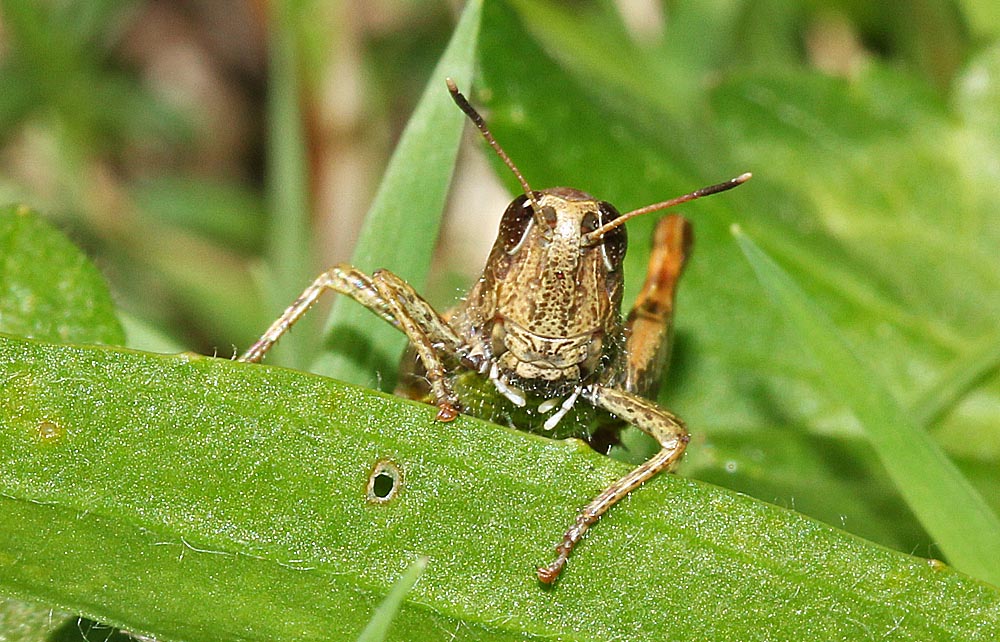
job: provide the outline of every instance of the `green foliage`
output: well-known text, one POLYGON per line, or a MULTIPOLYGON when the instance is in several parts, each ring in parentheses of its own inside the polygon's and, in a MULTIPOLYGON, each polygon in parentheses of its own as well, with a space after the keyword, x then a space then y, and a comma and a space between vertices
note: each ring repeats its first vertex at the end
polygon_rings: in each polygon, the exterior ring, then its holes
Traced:
POLYGON ((1000 580, 1000 559, 982 555, 982 551, 1000 550, 1000 521, 927 433, 920 428, 881 385, 871 369, 846 346, 829 320, 776 264, 748 238, 737 231, 737 240, 758 278, 788 317, 812 356, 820 363, 829 386, 851 405, 851 410, 862 425, 875 450, 903 496, 950 560, 970 573, 995 581, 1000 580))
MULTIPOLYGON (((472 0, 467 5, 454 34, 401 137, 368 213, 354 252, 353 263, 364 270, 387 269, 404 276, 412 285, 419 286, 426 279, 465 121, 444 86, 444 79, 449 76, 462 88, 471 84, 476 55, 476 45, 480 29, 481 0, 472 0)), ((389 326, 372 326, 369 312, 352 305, 339 305, 334 308, 326 329, 326 349, 313 364, 314 371, 348 381, 377 385, 377 372, 391 372, 405 346, 405 338, 389 326)))
POLYGON ((460 629, 469 639, 662 639, 664 625, 679 639, 853 639, 872 631, 902 639, 980 639, 1000 623, 1000 592, 940 565, 883 549, 791 512, 685 478, 665 476, 646 486, 595 528, 554 591, 539 586, 531 569, 545 558, 578 504, 630 468, 576 444, 542 439, 463 417, 444 426, 429 408, 295 371, 196 356, 157 356, 112 349, 62 346, 6 338, 0 344, 0 367, 7 391, 0 406, 0 504, 11 525, 0 531, 0 579, 8 595, 42 600, 166 640, 271 639, 293 630, 300 639, 343 639, 359 632, 398 573, 420 555, 428 558, 428 567, 392 626, 390 640, 426 639, 432 631, 460 629), (389 458, 403 472, 397 497, 384 505, 367 501, 365 487, 376 463, 389 458))
POLYGON ((176 319, 196 319, 199 327, 187 336, 227 336, 242 342, 265 317, 255 290, 248 267, 238 262, 239 251, 260 246, 261 196, 237 180, 188 173, 177 160, 185 155, 211 157, 204 149, 219 146, 198 115, 165 97, 154 76, 140 79, 125 51, 128 33, 144 23, 139 0, 61 0, 50 2, 6 0, 0 4, 4 45, 0 60, 0 144, 5 145, 0 172, 0 202, 29 202, 66 226, 99 262, 115 288, 117 299, 125 307, 177 335, 176 319))
MULTIPOLYGON (((295 1, 269 3, 269 76, 272 84, 268 93, 268 117, 270 122, 268 142, 268 165, 270 225, 268 229, 271 307, 275 316, 284 308, 285 293, 299 288, 309 278, 313 263, 310 250, 308 220, 310 216, 309 173, 301 98, 303 94, 299 76, 303 68, 301 36, 306 32, 305 25, 297 21, 307 3, 295 1)), ((316 325, 313 319, 303 320, 302 330, 283 344, 280 351, 293 354, 287 361, 292 366, 305 367, 312 352, 316 325)))
MULTIPOLYGON (((7 526, 0 530, 0 591, 169 639, 354 638, 405 567, 425 555, 429 565, 392 624, 388 639, 643 639, 991 639, 1000 622, 1000 593, 944 566, 893 552, 803 517, 803 513, 900 551, 944 558, 974 576, 996 583, 996 512, 1000 507, 1000 336, 998 182, 1000 50, 988 3, 908 2, 906 11, 883 15, 859 3, 674 3, 664 39, 634 40, 608 2, 581 3, 570 13, 558 3, 519 0, 483 6, 475 101, 532 186, 578 186, 627 210, 750 170, 756 177, 741 189, 684 207, 696 229, 696 254, 681 286, 675 360, 660 400, 687 420, 694 436, 679 477, 659 477, 611 512, 582 544, 555 590, 544 590, 532 578, 578 506, 629 467, 576 446, 527 436, 463 417, 447 426, 432 422, 433 410, 302 373, 196 357, 170 357, 6 339, 0 345, 0 501, 7 526), (385 506, 364 502, 364 484, 376 459, 390 457, 404 468, 402 495, 385 506), (824 51, 813 38, 851 26, 858 49, 838 76, 818 71, 824 51), (774 260, 748 252, 764 275, 760 282, 728 230, 737 222, 774 260), (943 474, 956 492, 922 484, 943 474), (851 380, 851 353, 862 363, 851 380), (732 491, 795 508, 778 508, 732 491)), ((440 210, 461 122, 442 85, 446 74, 468 89, 474 36, 470 13, 428 88, 378 200, 361 267, 390 267, 418 283, 425 273, 437 224, 413 223, 440 210)), ((30 216, 8 211, 0 233, 0 330, 58 343, 119 343, 121 335, 107 296, 88 263, 30 216)), ((332 352, 363 331, 374 360, 336 356, 362 382, 391 365, 400 337, 367 333, 373 322, 354 306, 337 307, 364 320, 326 342, 332 352)), ((653 218, 630 223, 629 289, 638 289, 653 218)), ((650 446, 641 435, 629 435, 617 457, 640 461, 650 446)), ((25 617, 29 640, 49 635, 36 614, 25 617)), ((215 296, 238 291, 216 283, 215 296)))
POLYGON ((7 207, 0 217, 0 332, 57 342, 121 344, 124 340, 123 332, 114 312, 110 295, 99 272, 64 236, 54 233, 49 226, 26 207, 7 207))
POLYGON ((411 590, 427 566, 428 558, 422 557, 411 563, 395 583, 387 596, 377 608, 370 621, 358 638, 358 642, 381 642, 386 639, 393 619, 401 608, 407 595, 411 590))
POLYGON ((62 127, 63 143, 70 150, 68 156, 121 144, 127 139, 178 131, 177 123, 172 113, 141 90, 137 82, 123 73, 107 68, 111 44, 121 25, 124 12, 135 1, 97 0, 89 2, 61 2, 39 3, 28 0, 5 0, 2 7, 5 31, 13 46, 4 61, 0 81, 0 140, 9 136, 19 122, 41 116, 57 119, 62 127))

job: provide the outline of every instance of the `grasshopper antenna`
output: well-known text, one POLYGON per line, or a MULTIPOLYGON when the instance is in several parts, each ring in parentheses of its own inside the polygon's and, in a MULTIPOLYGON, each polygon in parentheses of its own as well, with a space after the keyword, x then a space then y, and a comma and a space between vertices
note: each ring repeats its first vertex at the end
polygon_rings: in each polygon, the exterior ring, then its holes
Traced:
POLYGON ((520 171, 493 136, 481 115, 475 109, 457 87, 454 81, 450 77, 445 80, 454 101, 475 125, 487 142, 512 172, 521 186, 524 193, 530 201, 536 220, 541 221, 541 207, 536 198, 532 189, 520 171))
POLYGON ((593 231, 586 234, 583 241, 585 245, 592 245, 597 243, 610 231, 622 225, 627 221, 638 216, 665 209, 704 197, 732 189, 742 184, 751 178, 752 174, 748 172, 725 182, 704 187, 682 196, 634 210, 620 216, 612 221, 593 231))

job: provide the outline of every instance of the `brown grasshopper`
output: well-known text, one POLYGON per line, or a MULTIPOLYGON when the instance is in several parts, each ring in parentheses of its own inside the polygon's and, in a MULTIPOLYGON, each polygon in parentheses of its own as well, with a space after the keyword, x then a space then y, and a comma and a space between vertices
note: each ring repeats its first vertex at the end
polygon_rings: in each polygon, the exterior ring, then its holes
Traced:
POLYGON ((483 274, 462 303, 440 315, 401 278, 383 269, 368 275, 349 265, 337 265, 320 275, 239 360, 256 363, 327 289, 346 294, 406 334, 417 359, 401 379, 401 394, 432 401, 438 408, 437 420, 450 421, 460 412, 506 420, 516 427, 554 436, 587 436, 592 442, 615 437, 626 423, 652 436, 662 449, 583 507, 557 547, 556 560, 536 570, 539 581, 549 584, 557 578, 573 548, 592 524, 615 503, 662 470, 669 470, 682 455, 690 436, 681 420, 649 399, 665 367, 670 347, 675 289, 691 243, 690 224, 679 216, 665 217, 657 226, 646 282, 626 322, 622 321, 623 261, 627 245, 626 220, 736 187, 750 178, 748 174, 621 215, 612 205, 577 189, 560 187, 535 192, 493 137, 482 118, 448 78, 450 94, 519 181, 523 191, 505 210, 483 274), (581 420, 575 404, 583 399, 595 416, 581 420))

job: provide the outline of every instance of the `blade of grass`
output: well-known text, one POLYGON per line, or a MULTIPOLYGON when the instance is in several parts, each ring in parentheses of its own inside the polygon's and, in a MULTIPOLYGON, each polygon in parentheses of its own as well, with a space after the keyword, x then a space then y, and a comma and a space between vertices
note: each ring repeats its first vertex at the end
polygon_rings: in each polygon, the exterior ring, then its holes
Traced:
MULTIPOLYGON (((465 121, 464 115, 453 103, 445 86, 445 77, 451 77, 465 92, 471 87, 482 0, 473 0, 467 3, 452 37, 399 141, 367 216, 354 253, 353 264, 364 270, 383 268, 393 271, 418 288, 422 285, 427 275, 465 121)), ((391 379, 406 338, 390 326, 374 321, 370 312, 351 302, 338 301, 332 310, 325 335, 330 351, 324 351, 311 370, 347 381, 374 386, 379 372, 391 379)))
MULTIPOLYGON (((309 168, 307 162, 299 77, 301 73, 296 28, 298 24, 297 16, 304 3, 300 0, 281 0, 270 3, 269 66, 270 89, 267 96, 268 130, 267 150, 268 158, 267 191, 270 214, 268 261, 270 275, 267 300, 272 317, 276 317, 290 301, 289 297, 303 289, 312 275, 310 228, 309 168)), ((303 319, 300 331, 286 336, 280 347, 290 365, 304 367, 308 362, 315 341, 313 328, 318 327, 314 319, 303 319)))
POLYGON ((390 626, 400 609, 406 597, 426 568, 428 561, 426 557, 420 557, 408 567, 395 583, 386 598, 380 603, 368 624, 359 636, 356 642, 382 642, 386 639, 390 626))
POLYGON ((872 445, 899 491, 950 562, 966 572, 1000 586, 1000 521, 978 493, 926 432, 918 427, 914 420, 879 382, 876 376, 846 344, 831 321, 775 262, 735 225, 733 234, 759 281, 797 331, 804 345, 818 361, 834 394, 850 407, 863 425, 872 445))
POLYGON ((934 386, 923 391, 909 405, 916 425, 925 428, 929 427, 955 406, 975 385, 1000 369, 1000 336, 993 336, 977 344, 969 353, 956 360, 955 366, 944 372, 934 386))

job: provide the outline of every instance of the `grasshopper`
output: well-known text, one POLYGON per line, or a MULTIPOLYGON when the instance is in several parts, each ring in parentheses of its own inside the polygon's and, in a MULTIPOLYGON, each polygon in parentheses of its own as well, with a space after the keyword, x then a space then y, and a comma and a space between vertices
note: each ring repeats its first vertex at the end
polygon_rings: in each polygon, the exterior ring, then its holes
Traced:
POLYGON ((575 188, 559 187, 534 191, 450 78, 446 81, 452 97, 519 181, 524 192, 512 201, 502 216, 498 235, 481 277, 460 305, 441 315, 401 278, 384 269, 367 274, 347 264, 336 265, 319 276, 239 359, 256 363, 327 289, 349 296, 404 333, 411 344, 397 393, 434 402, 438 409, 436 420, 451 421, 462 411, 489 419, 503 418, 516 427, 553 436, 584 436, 592 443, 613 443, 619 430, 629 423, 657 440, 660 451, 612 485, 583 507, 557 546, 555 561, 537 569, 537 579, 546 584, 554 583, 583 534, 614 504, 661 471, 670 470, 683 454, 690 435, 681 420, 649 399, 663 373, 670 351, 675 289, 691 245, 691 225, 678 215, 667 216, 657 224, 646 281, 630 314, 622 321, 623 261, 627 246, 625 221, 736 187, 750 178, 750 173, 621 215, 612 205, 575 188), (590 415, 576 412, 580 401, 586 402, 590 415))

